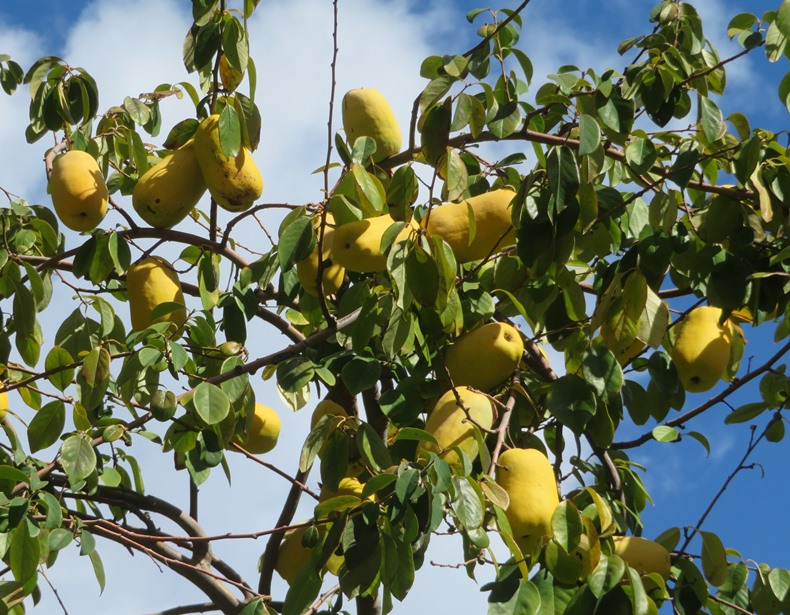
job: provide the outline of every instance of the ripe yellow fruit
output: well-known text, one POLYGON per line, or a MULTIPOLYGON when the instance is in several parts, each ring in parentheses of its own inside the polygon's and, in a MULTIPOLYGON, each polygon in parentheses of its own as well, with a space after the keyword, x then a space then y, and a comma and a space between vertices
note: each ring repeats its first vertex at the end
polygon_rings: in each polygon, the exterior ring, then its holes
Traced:
POLYGON ((55 158, 49 182, 49 188, 56 214, 62 223, 71 230, 82 232, 93 230, 101 223, 107 211, 109 195, 107 187, 97 162, 89 153, 78 150, 71 150, 55 158))
POLYGON ((231 67, 225 55, 220 56, 219 71, 220 80, 225 91, 229 93, 235 91, 242 81, 245 73, 243 72, 231 67))
POLYGON ((194 141, 190 140, 148 170, 139 179, 132 194, 132 203, 135 210, 145 222, 156 228, 170 228, 182 221, 198 203, 206 191, 206 187, 194 149, 194 141))
MULTIPOLYGON (((391 225, 397 223, 388 215, 384 215, 351 222, 336 227, 333 238, 331 252, 333 263, 345 267, 348 271, 363 272, 371 272, 382 271, 386 269, 387 255, 381 251, 382 236, 391 225)), ((407 239, 411 230, 408 224, 397 236, 396 241, 407 239)))
MULTIPOLYGON (((341 405, 330 399, 324 399, 319 402, 314 409, 311 418, 311 429, 315 428, 322 417, 329 415, 329 416, 345 418, 349 416, 345 409, 341 405)), ((333 420, 333 423, 339 422, 339 420, 333 420)))
POLYGON ((671 566, 669 552, 661 545, 651 540, 640 537, 632 537, 614 536, 614 543, 615 553, 640 573, 657 573, 665 579, 669 579, 671 566))
POLYGON ((546 456, 536 449, 513 448, 506 451, 499 457, 495 480, 508 494, 510 502, 505 513, 512 530, 514 538, 525 555, 532 554, 544 538, 552 536, 551 519, 555 509, 559 503, 556 480, 552 466, 546 456))
POLYGON ((249 151, 243 146, 236 156, 226 156, 220 144, 218 127, 219 115, 214 114, 202 122, 195 133, 194 142, 195 153, 204 179, 210 193, 219 206, 231 212, 239 212, 247 210, 262 194, 263 182, 259 171, 249 151))
POLYGON ((498 251, 515 243, 515 230, 512 224, 510 203, 516 193, 511 190, 501 189, 469 198, 459 203, 450 203, 442 205, 431 210, 426 227, 429 233, 440 236, 450 245, 458 263, 464 263, 485 258, 495 250, 498 251), (470 207, 474 216, 475 232, 470 241, 470 207))
MULTIPOLYGON (((302 539, 309 526, 303 526, 286 531, 279 548, 275 570, 290 586, 295 582, 303 568, 310 564, 313 550, 303 546, 302 539)), ((333 554, 328 560, 324 568, 336 576, 343 561, 342 556, 333 554)), ((319 527, 319 532, 323 531, 323 527, 319 527)))
POLYGON ((439 446, 426 442, 420 442, 417 451, 418 457, 426 458, 428 452, 436 453, 451 465, 458 465, 462 462, 457 452, 451 449, 456 446, 473 459, 479 454, 478 444, 474 434, 474 425, 477 424, 486 429, 490 429, 493 423, 493 410, 491 401, 484 395, 470 391, 467 387, 460 386, 456 390, 462 405, 459 405, 454 392, 450 390, 441 396, 429 414, 424 430, 436 437, 439 446))
POLYGON ((373 88, 359 88, 348 91, 345 95, 342 102, 342 112, 343 124, 348 142, 353 145, 356 139, 364 136, 373 138, 376 142, 377 148, 372 158, 374 162, 379 162, 399 152, 402 144, 402 136, 401 131, 392 109, 382 93, 373 88))
POLYGON ((685 390, 689 392, 703 392, 712 388, 722 377, 728 364, 734 329, 729 319, 721 326, 722 309, 708 306, 701 306, 691 310, 683 320, 679 323, 671 356, 685 390))
MULTIPOLYGON (((296 263, 297 274, 302 286, 307 293, 314 296, 318 295, 317 283, 318 261, 318 247, 317 242, 315 247, 310 255, 296 263)), ((322 287, 325 295, 335 294, 342 284, 345 276, 345 268, 332 262, 328 267, 323 268, 322 287)), ((331 260, 331 250, 335 232, 333 227, 334 219, 331 214, 327 214, 322 247, 323 261, 331 260)))
POLYGON ((523 341, 517 329, 508 323, 491 322, 463 335, 449 347, 446 356, 446 365, 455 386, 464 385, 484 391, 488 391, 500 384, 513 373, 520 361, 524 350, 523 341))
MULTIPOLYGON (((6 416, 9 409, 8 396, 5 390, 0 390, 0 422, 3 421, 6 416)), ((0 385, 0 389, 3 389, 2 385, 0 385)))
MULTIPOLYGON (((130 310, 132 329, 139 332, 152 324, 151 317, 152 310, 162 303, 173 302, 185 305, 185 301, 178 277, 175 271, 169 263, 160 257, 147 257, 130 266, 126 273, 127 292, 130 310)), ((165 317, 158 320, 167 320, 175 324, 176 328, 180 331, 186 320, 186 308, 172 311, 165 317)))
POLYGON ((241 444, 248 452, 255 454, 262 454, 271 451, 277 444, 281 428, 280 418, 272 408, 263 404, 255 403, 254 412, 248 415, 244 437, 241 444))

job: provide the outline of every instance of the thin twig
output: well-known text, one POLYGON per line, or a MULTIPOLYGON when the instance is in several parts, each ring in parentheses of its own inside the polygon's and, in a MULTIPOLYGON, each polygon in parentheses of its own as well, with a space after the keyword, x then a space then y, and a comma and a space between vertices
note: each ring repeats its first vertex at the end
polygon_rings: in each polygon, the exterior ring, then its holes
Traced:
POLYGON ((766 435, 768 427, 766 427, 756 439, 754 438, 755 428, 753 425, 751 428, 749 446, 736 467, 730 474, 725 481, 697 522, 688 534, 679 552, 684 553, 694 537, 699 531, 705 520, 737 474, 743 470, 748 468, 744 464, 747 459, 766 435))

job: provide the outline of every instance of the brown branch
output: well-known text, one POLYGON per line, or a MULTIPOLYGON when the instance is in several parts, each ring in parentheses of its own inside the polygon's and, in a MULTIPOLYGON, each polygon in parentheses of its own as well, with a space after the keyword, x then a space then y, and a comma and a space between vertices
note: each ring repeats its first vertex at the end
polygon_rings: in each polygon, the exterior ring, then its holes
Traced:
MULTIPOLYGON (((676 418, 662 424, 671 427, 677 427, 704 412, 713 406, 723 401, 734 392, 758 376, 770 370, 777 361, 790 350, 790 341, 762 365, 754 370, 737 379, 721 392, 693 409, 676 418)), ((635 439, 612 444, 612 448, 623 450, 637 447, 653 439, 652 430, 635 439)))
POLYGON ((258 593, 264 595, 270 595, 274 569, 276 565, 280 544, 285 533, 290 525, 297 508, 302 491, 297 482, 303 483, 309 473, 310 467, 304 472, 298 470, 293 484, 284 503, 283 507, 276 523, 276 529, 270 536, 262 556, 260 577, 258 587, 258 593))
POLYGON ((203 613, 219 611, 220 609, 214 603, 208 602, 210 603, 203 603, 190 605, 186 605, 163 610, 155 613, 151 613, 148 615, 187 615, 195 613, 203 613))
POLYGON ((516 376, 507 401, 505 406, 505 410, 502 414, 497 432, 497 437, 495 445, 491 454, 491 461, 487 473, 489 476, 493 476, 503 447, 510 420, 516 401, 516 394, 515 387, 518 383, 518 377, 516 376))
MULTIPOLYGON (((481 132, 476 138, 469 133, 464 133, 452 138, 448 142, 448 146, 456 148, 463 148, 471 144, 487 142, 512 141, 522 141, 533 142, 553 146, 567 146, 578 151, 580 140, 534 131, 526 128, 501 139, 488 131, 481 132)), ((734 200, 741 200, 754 197, 753 191, 734 187, 718 186, 696 180, 690 180, 686 186, 703 192, 726 196, 734 200)), ((420 148, 412 147, 410 143, 410 149, 395 155, 380 163, 382 167, 393 168, 409 162, 420 152, 420 148)), ((620 162, 625 162, 625 152, 612 146, 603 150, 606 155, 620 162)), ((671 180, 672 169, 667 169, 661 166, 652 167, 649 172, 671 180)))

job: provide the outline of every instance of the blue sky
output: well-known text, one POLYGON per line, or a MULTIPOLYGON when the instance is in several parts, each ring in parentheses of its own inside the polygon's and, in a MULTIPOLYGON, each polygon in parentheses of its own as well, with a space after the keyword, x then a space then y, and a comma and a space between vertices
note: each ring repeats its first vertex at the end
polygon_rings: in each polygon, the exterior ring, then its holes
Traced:
MULTIPOLYGON (((181 40, 190 23, 187 0, 36 0, 0 1, 0 53, 9 53, 26 67, 39 56, 53 53, 87 69, 99 82, 102 109, 163 83, 187 79, 180 61, 181 40)), ((265 201, 300 203, 320 200, 321 178, 309 173, 323 163, 332 15, 315 0, 265 0, 252 20, 252 52, 259 70, 259 101, 264 119, 262 146, 254 155, 265 177, 265 201)), ((463 52, 477 40, 462 14, 479 3, 448 0, 402 1, 340 0, 340 44, 338 92, 363 85, 381 88, 406 126, 411 102, 423 84, 418 65, 426 55, 463 52)), ((646 32, 651 1, 631 0, 533 0, 525 13, 521 47, 535 62, 534 92, 561 63, 602 69, 623 65, 615 47, 624 38, 646 32)), ((720 405, 687 426, 705 433, 714 449, 709 459, 700 445, 689 439, 675 445, 651 443, 631 455, 651 466, 644 479, 657 505, 645 511, 645 536, 655 536, 670 526, 694 523, 742 455, 748 440, 748 426, 723 426, 727 409, 720 405)), ((788 500, 785 474, 790 460, 786 443, 762 445, 750 460, 762 467, 738 476, 704 526, 719 533, 726 545, 757 561, 790 568, 782 532, 788 500)), ((87 561, 74 557, 59 563, 49 575, 71 613, 113 612, 122 615, 137 615, 186 602, 201 602, 201 596, 173 573, 158 571, 153 563, 103 543, 99 546, 108 571, 108 588, 100 600, 87 561)), ((205 485, 202 520, 211 534, 231 529, 243 533, 271 526, 287 484, 241 460, 234 460, 233 489, 217 474, 205 485)), ((0 186, 33 202, 47 203, 41 161, 45 141, 28 147, 22 134, 27 121, 27 92, 23 89, 11 98, 0 94, 0 186)), ((728 93, 722 104, 726 114, 739 110, 757 125, 779 131, 787 126, 787 113, 776 95, 777 82, 788 68, 787 61, 771 66, 758 52, 731 67, 728 93)), ((484 612, 485 599, 462 571, 425 565, 410 596, 394 613, 422 612, 420 604, 431 604, 439 590, 448 612, 484 612)), ((269 459, 291 469, 307 429, 307 412, 289 413, 269 384, 256 379, 256 393, 279 411, 283 419, 283 438, 269 459)), ((753 13, 776 8, 780 0, 743 2, 707 0, 695 4, 705 19, 706 31, 723 57, 737 50, 728 44, 724 31, 729 18, 746 7, 753 13)), ((153 446, 136 451, 149 469, 148 486, 152 493, 186 495, 184 476, 155 470, 161 460, 153 446)), ((263 542, 222 544, 217 553, 251 576, 263 542)), ((438 538, 427 559, 451 565, 461 561, 460 542, 438 538)), ((769 334, 746 328, 747 354, 757 363, 774 348, 769 334)), ((188 104, 169 100, 162 110, 170 125, 191 114, 188 104)), ((259 346, 249 344, 252 355, 283 341, 261 325, 259 346)), ((241 229, 243 242, 262 250, 267 249, 257 229, 241 229)), ((42 586, 43 603, 35 612, 58 613, 51 591, 42 586)), ((749 386, 733 402, 736 406, 756 396, 756 386, 749 386)), ((278 215, 268 213, 263 221, 276 231, 278 215)), ((690 408, 705 399, 700 394, 688 396, 690 408)), ((513 8, 518 2, 501 2, 513 8)))

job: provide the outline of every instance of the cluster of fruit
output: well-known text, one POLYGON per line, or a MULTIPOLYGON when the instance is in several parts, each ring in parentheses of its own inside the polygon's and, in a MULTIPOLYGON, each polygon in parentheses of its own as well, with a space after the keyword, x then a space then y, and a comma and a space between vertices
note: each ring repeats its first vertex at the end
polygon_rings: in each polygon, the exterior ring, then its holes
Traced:
MULTIPOLYGON (((433 453, 453 466, 463 463, 459 453, 477 458, 480 439, 475 430, 491 430, 496 414, 488 393, 500 386, 518 367, 525 349, 520 332, 508 323, 490 322, 460 336, 448 349, 443 360, 448 389, 431 407, 424 428, 435 440, 419 442, 416 458, 427 461, 433 453)), ((218 116, 213 115, 199 125, 195 137, 156 164, 139 179, 133 194, 134 209, 149 225, 168 229, 183 220, 208 189, 218 205, 232 212, 246 211, 261 194, 262 181, 249 152, 242 148, 236 157, 225 155, 219 141, 218 116)), ((421 220, 409 219, 394 241, 402 241, 419 232, 443 238, 459 264, 481 260, 516 243, 510 205, 516 193, 500 188, 456 203, 433 206, 421 220)), ((383 238, 397 221, 387 213, 363 211, 364 218, 336 225, 332 211, 314 213, 313 225, 325 223, 320 258, 318 244, 310 255, 295 264, 304 292, 318 295, 319 263, 324 262, 320 278, 323 293, 329 297, 341 288, 347 271, 363 273, 385 271, 388 263, 383 238)), ((510 499, 505 514, 517 544, 524 553, 533 553, 552 534, 551 519, 560 501, 554 471, 546 455, 535 449, 512 448, 500 455, 494 479, 510 499)), ((724 376, 736 327, 715 307, 697 307, 680 322, 674 337, 672 358, 685 389, 690 392, 708 391, 724 376)), ((72 151, 55 159, 50 185, 55 211, 66 226, 81 232, 97 227, 107 210, 107 189, 95 160, 86 152, 72 151)), ((142 330, 159 321, 169 321, 176 332, 183 328, 186 318, 185 302, 177 275, 169 262, 151 255, 132 265, 127 272, 127 285, 133 330, 142 330), (152 322, 152 312, 164 302, 175 305, 169 313, 152 322)), ((377 143, 372 159, 375 164, 401 151, 401 132, 390 106, 378 90, 366 88, 349 91, 343 99, 343 124, 349 143, 366 136, 377 143)), ((640 538, 616 537, 614 550, 635 568, 669 576, 669 554, 659 544, 640 538)), ((269 452, 277 442, 281 422, 272 408, 256 403, 241 444, 252 454, 269 452)), ((303 545, 309 524, 288 533, 282 543, 277 571, 290 583, 312 551, 303 545)), ((363 468, 353 468, 335 492, 322 491, 319 506, 332 498, 345 497, 343 507, 362 505, 364 485, 358 477, 363 468)), ((353 427, 354 420, 339 404, 326 399, 317 406, 311 421, 312 429, 327 415, 333 430, 343 424, 353 427)), ((335 574, 343 560, 333 554, 324 567, 335 574)), ((321 532, 325 533, 330 525, 321 523, 321 532)), ((638 353, 645 345, 637 339, 638 353)))
MULTIPOLYGON (((196 131, 194 137, 155 164, 140 177, 133 192, 132 201, 135 210, 145 222, 156 228, 170 228, 182 221, 197 204, 207 189, 220 207, 232 212, 240 212, 249 208, 261 195, 263 186, 261 175, 249 151, 242 146, 236 155, 227 155, 221 146, 219 131, 219 115, 214 114, 201 122, 196 131)), ((62 223, 70 229, 81 232, 93 230, 101 223, 107 211, 109 197, 107 187, 96 160, 85 151, 71 150, 55 158, 50 176, 49 187, 55 211, 62 223)))

